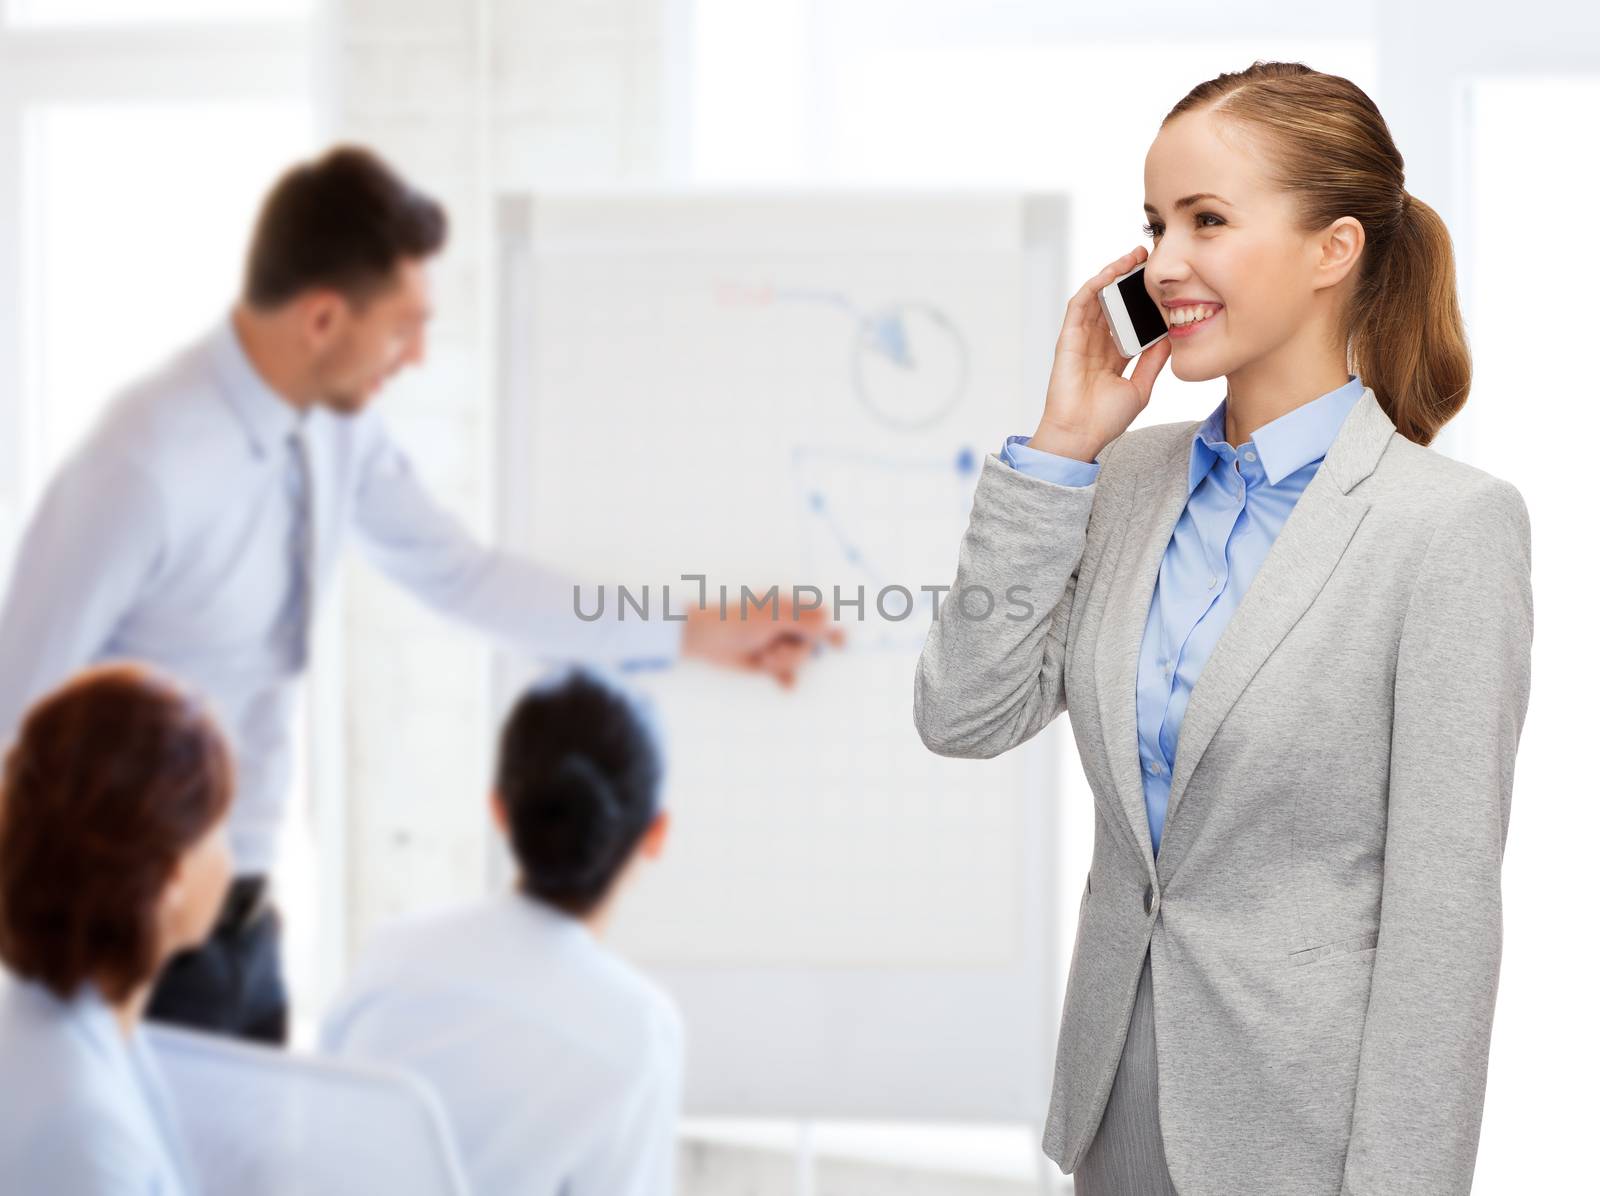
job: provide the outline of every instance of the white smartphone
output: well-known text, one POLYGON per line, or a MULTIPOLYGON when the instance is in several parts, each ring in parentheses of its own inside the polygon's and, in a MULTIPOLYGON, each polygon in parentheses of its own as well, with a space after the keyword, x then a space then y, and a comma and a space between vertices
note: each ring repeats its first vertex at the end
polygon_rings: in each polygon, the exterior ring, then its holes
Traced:
POLYGON ((1159 308, 1146 291, 1144 280, 1145 265, 1141 265, 1122 275, 1100 290, 1099 298, 1119 350, 1124 357, 1133 357, 1168 334, 1168 327, 1159 308))

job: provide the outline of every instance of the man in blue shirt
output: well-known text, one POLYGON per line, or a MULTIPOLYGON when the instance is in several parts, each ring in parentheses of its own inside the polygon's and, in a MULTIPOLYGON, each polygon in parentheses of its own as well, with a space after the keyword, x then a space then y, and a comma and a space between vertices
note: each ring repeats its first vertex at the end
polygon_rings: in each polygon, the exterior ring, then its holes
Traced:
POLYGON ((52 480, 19 548, 0 621, 0 742, 10 740, 30 702, 71 673, 96 661, 120 657, 148 661, 203 689, 235 745, 239 789, 228 828, 239 875, 210 942, 169 966, 149 1006, 153 1017, 281 1043, 287 1034, 287 1001, 278 966, 278 918, 266 890, 289 788, 291 702, 307 663, 315 602, 328 590, 346 534, 352 532, 375 564, 434 608, 535 656, 619 664, 669 664, 684 656, 771 675, 787 687, 820 640, 843 641, 820 609, 800 609, 783 599, 730 619, 677 593, 647 618, 609 606, 598 620, 577 617, 573 578, 483 544, 431 498, 380 420, 372 400, 393 373, 422 359, 431 307, 427 263, 446 240, 445 212, 367 151, 344 146, 288 171, 267 196, 255 227, 240 302, 208 334, 120 395, 52 480))

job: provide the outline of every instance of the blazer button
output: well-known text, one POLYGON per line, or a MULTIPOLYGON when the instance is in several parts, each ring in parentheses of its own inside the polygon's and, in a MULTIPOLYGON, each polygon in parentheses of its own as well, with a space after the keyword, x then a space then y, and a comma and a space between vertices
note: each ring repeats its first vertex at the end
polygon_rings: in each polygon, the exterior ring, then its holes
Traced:
POLYGON ((1152 885, 1147 883, 1144 893, 1144 909, 1147 914, 1151 912, 1153 901, 1154 891, 1152 885))

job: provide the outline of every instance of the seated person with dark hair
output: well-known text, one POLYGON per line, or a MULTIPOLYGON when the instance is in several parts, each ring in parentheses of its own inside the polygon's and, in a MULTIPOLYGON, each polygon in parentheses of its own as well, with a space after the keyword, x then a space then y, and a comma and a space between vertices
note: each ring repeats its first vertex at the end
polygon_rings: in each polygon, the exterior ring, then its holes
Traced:
POLYGON ((82 673, 31 708, 6 759, 0 798, 0 954, 10 974, 0 985, 0 1191, 68 1196, 186 1196, 196 1190, 170 1104, 140 1029, 140 1017, 155 980, 167 958, 206 939, 233 872, 223 821, 233 790, 233 767, 224 737, 197 701, 156 674, 128 665, 106 665, 82 673))
POLYGON ((668 816, 658 807, 663 762, 646 720, 621 693, 579 670, 559 684, 530 690, 516 704, 503 729, 492 806, 496 822, 508 837, 519 868, 517 891, 452 910, 406 920, 380 933, 327 1020, 323 1044, 333 1053, 405 1067, 428 1081, 443 1099, 474 1193, 486 1196, 655 1196, 672 1191, 682 1079, 683 1027, 672 998, 599 941, 616 896, 641 857, 656 857, 663 848, 668 816))

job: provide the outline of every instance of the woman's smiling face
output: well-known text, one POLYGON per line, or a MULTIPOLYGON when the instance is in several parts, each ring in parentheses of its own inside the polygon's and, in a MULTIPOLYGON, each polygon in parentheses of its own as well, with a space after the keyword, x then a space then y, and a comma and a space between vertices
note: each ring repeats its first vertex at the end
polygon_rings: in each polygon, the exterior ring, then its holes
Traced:
POLYGON ((1297 230, 1292 195, 1273 186, 1262 170, 1264 148, 1250 132, 1205 110, 1182 114, 1161 130, 1148 152, 1145 166, 1146 230, 1153 240, 1144 275, 1146 287, 1172 330, 1172 372, 1182 380, 1199 381, 1230 374, 1304 335, 1320 316, 1314 309, 1317 292, 1329 282, 1318 266, 1322 258, 1321 237, 1297 230), (1214 313, 1187 331, 1173 321, 1185 307, 1184 299, 1214 313))

